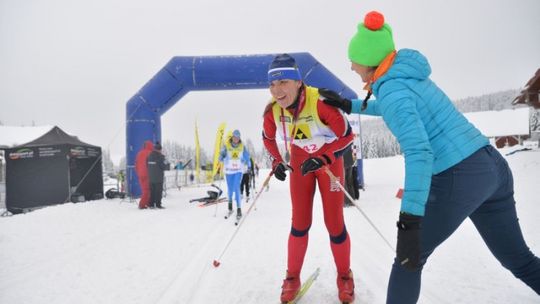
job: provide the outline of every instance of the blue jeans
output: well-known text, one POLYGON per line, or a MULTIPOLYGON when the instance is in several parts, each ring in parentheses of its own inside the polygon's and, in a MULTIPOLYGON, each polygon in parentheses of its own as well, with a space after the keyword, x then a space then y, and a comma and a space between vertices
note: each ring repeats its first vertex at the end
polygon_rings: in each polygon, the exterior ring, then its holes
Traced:
MULTIPOLYGON (((516 213, 514 197, 512 173, 506 161, 497 150, 491 146, 487 146, 480 149, 456 165, 432 177, 431 187, 422 224, 421 237, 421 260, 423 266, 434 250, 452 234, 467 217, 471 219, 486 244, 492 253, 502 265, 540 295, 540 259, 533 254, 527 246, 523 238, 516 213)), ((387 304, 401 303, 400 304, 416 303, 419 297, 421 281, 421 269, 417 271, 408 271, 394 261, 389 281, 387 296, 387 304)))

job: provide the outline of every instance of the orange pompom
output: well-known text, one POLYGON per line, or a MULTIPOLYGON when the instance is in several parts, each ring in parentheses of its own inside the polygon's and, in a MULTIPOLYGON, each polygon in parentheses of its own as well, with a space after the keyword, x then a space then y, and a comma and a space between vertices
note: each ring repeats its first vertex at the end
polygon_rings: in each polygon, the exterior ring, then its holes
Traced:
POLYGON ((376 11, 372 11, 367 14, 366 15, 364 21, 364 25, 369 29, 373 31, 378 30, 383 27, 384 23, 384 16, 380 13, 376 11))

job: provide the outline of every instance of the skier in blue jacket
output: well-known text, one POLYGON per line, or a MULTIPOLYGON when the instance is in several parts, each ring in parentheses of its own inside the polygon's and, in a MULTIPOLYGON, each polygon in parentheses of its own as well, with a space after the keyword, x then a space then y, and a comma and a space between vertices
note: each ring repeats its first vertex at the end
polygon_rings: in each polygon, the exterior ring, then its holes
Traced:
POLYGON ((512 174, 506 160, 489 143, 488 139, 457 110, 442 90, 429 79, 431 68, 426 58, 416 50, 407 49, 395 50, 391 27, 384 22, 383 14, 371 11, 358 26, 358 31, 350 41, 348 55, 352 64, 351 69, 361 77, 369 93, 364 100, 349 100, 330 90, 321 89, 320 93, 328 104, 341 108, 345 112, 381 116, 399 143, 405 159, 405 182, 398 224, 396 256, 390 277, 386 303, 415 304, 419 298, 422 268, 431 253, 454 232, 467 217, 471 219, 488 247, 501 264, 540 295, 540 259, 533 254, 525 243, 516 214, 512 174), (367 102, 372 94, 376 96, 376 101, 367 102))

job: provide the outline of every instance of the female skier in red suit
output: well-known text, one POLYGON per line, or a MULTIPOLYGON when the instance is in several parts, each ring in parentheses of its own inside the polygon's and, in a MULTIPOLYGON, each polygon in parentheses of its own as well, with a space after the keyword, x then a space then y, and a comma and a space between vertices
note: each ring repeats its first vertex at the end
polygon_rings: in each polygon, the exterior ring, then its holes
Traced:
POLYGON ((342 205, 344 197, 338 186, 332 183, 330 178, 322 167, 327 167, 342 183, 344 171, 341 154, 352 143, 353 135, 347 120, 341 112, 321 101, 317 89, 304 85, 294 59, 285 53, 277 56, 271 64, 268 73, 272 98, 264 113, 263 140, 266 148, 273 158, 273 169, 275 177, 283 182, 286 177, 286 171, 290 171, 290 189, 292 204, 292 225, 288 242, 287 274, 282 287, 281 302, 292 301, 300 289, 300 274, 308 243, 308 234, 312 221, 313 199, 317 182, 322 199, 325 224, 330 236, 330 245, 338 272, 337 282, 340 301, 348 303, 354 301, 354 283, 350 265, 350 240, 344 222, 342 205), (286 154, 284 160, 277 148, 282 144, 286 154))

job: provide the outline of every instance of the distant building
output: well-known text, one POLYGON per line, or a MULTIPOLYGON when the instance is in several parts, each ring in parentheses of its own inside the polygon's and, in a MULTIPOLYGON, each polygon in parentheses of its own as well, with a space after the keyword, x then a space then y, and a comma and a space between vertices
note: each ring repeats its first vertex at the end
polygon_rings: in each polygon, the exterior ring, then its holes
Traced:
POLYGON ((530 106, 536 109, 540 109, 540 67, 536 72, 534 76, 527 82, 524 88, 516 98, 512 101, 512 105, 525 104, 530 106))
POLYGON ((464 113, 468 120, 480 130, 483 134, 489 138, 491 142, 499 148, 507 146, 513 146, 517 144, 522 144, 524 140, 530 138, 529 107, 522 107, 520 108, 498 111, 474 112, 464 113))
POLYGON ((3 183, 4 183, 5 175, 4 162, 5 164, 4 158, 4 154, 3 150, 0 150, 0 184, 3 183))
POLYGON ((528 81, 523 89, 520 93, 512 102, 513 105, 522 104, 526 104, 535 109, 531 116, 531 121, 530 140, 536 142, 537 144, 540 143, 540 67, 536 72, 534 76, 528 81))

